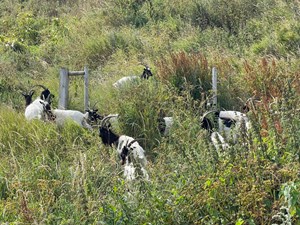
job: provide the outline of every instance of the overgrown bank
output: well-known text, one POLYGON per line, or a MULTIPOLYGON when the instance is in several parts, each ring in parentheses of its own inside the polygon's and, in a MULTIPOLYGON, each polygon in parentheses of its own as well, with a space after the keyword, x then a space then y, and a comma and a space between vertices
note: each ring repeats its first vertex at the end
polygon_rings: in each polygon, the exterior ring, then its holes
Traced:
MULTIPOLYGON (((299 162, 300 128, 299 105, 300 98, 299 27, 299 3, 295 1, 266 0, 249 2, 242 0, 229 2, 224 0, 170 1, 74 1, 1 1, 0 6, 0 97, 1 101, 0 118, 0 219, 1 223, 26 224, 224 224, 299 224, 300 211, 299 200, 299 162), (124 181, 118 158, 113 150, 102 145, 96 129, 91 133, 71 123, 60 129, 53 124, 38 121, 28 122, 24 119, 24 101, 20 91, 40 82, 51 89, 56 97, 52 105, 57 106, 59 67, 66 67, 77 70, 86 65, 90 68, 90 93, 91 105, 96 104, 102 114, 117 113, 121 114, 119 126, 115 127, 116 132, 127 134, 139 139, 145 148, 149 164, 150 182, 138 180, 131 184, 124 181), (227 152, 216 152, 199 123, 200 116, 206 111, 202 93, 210 97, 211 67, 217 67, 219 79, 218 109, 240 111, 248 98, 254 96, 259 100, 248 114, 253 124, 252 134, 241 143, 236 144, 227 152), (133 87, 118 92, 111 86, 117 79, 126 75, 139 75, 142 68, 141 63, 146 63, 153 69, 154 77, 133 87), (156 121, 161 112, 176 119, 170 137, 163 137, 159 134, 156 121)), ((82 109, 82 79, 75 78, 71 81, 70 108, 82 109)))

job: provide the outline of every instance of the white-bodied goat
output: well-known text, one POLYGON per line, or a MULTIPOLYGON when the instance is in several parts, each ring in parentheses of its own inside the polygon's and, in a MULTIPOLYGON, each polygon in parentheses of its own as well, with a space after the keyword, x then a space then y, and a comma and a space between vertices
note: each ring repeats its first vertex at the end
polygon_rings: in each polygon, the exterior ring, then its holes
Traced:
POLYGON ((132 81, 139 79, 147 79, 151 76, 153 76, 153 75, 149 67, 145 65, 145 67, 141 76, 140 77, 138 76, 129 76, 123 77, 113 84, 114 87, 116 88, 120 88, 129 82, 132 81))
POLYGON ((22 93, 25 99, 25 116, 27 120, 38 119, 42 120, 46 120, 47 119, 46 110, 50 110, 51 99, 55 96, 51 93, 50 93, 49 89, 42 85, 34 85, 31 89, 28 94, 25 92, 22 93), (37 97, 32 103, 32 97, 35 92, 32 88, 37 86, 41 87, 44 89, 40 95, 41 96, 37 97))
POLYGON ((41 120, 45 120, 46 119, 46 115, 45 112, 44 107, 48 105, 48 102, 45 101, 40 99, 41 98, 38 98, 36 99, 26 107, 25 112, 25 118, 28 120, 37 119, 41 120))
POLYGON ((236 111, 213 111, 208 112, 203 115, 202 120, 202 127, 210 132, 210 138, 214 146, 218 150, 225 150, 231 146, 227 142, 229 141, 236 143, 238 139, 242 134, 244 128, 247 132, 251 127, 250 122, 246 114, 236 111), (206 116, 211 113, 215 113, 218 121, 218 127, 216 131, 213 131, 212 123, 206 116))
POLYGON ((100 126, 99 131, 99 135, 104 145, 114 146, 117 148, 117 152, 121 159, 121 165, 125 165, 124 170, 124 175, 127 180, 135 179, 136 175, 135 174, 136 168, 139 168, 139 170, 144 178, 148 180, 149 176, 145 168, 147 164, 147 160, 145 156, 145 152, 144 150, 135 139, 129 136, 125 135, 120 136, 114 133, 106 123, 109 119, 113 117, 117 117, 119 115, 109 115, 103 119, 100 126))
POLYGON ((210 140, 214 146, 217 151, 221 150, 219 149, 226 150, 229 146, 227 142, 226 142, 224 138, 218 131, 213 131, 215 130, 213 124, 213 123, 207 116, 211 113, 215 113, 215 117, 217 112, 217 111, 212 110, 214 111, 209 111, 204 114, 201 119, 201 127, 209 132, 210 138, 210 140))
POLYGON ((75 110, 69 110, 55 109, 53 110, 45 109, 47 112, 48 118, 52 118, 56 123, 57 125, 62 126, 67 120, 71 120, 78 124, 79 125, 90 130, 92 130, 92 126, 87 122, 89 118, 89 112, 83 113, 79 111, 75 110))
POLYGON ((220 111, 218 117, 218 129, 220 133, 224 133, 225 136, 227 140, 232 140, 235 144, 237 141, 244 129, 247 131, 251 128, 251 125, 249 120, 246 114, 236 111, 220 111))

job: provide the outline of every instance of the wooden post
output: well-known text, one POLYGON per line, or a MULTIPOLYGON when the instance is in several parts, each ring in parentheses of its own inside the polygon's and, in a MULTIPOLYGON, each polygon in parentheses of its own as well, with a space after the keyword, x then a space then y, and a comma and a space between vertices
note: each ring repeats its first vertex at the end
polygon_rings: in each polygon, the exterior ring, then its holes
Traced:
POLYGON ((89 105, 89 101, 88 88, 88 69, 86 65, 84 68, 84 110, 87 110, 89 105))
POLYGON ((214 66, 212 69, 212 89, 213 93, 212 102, 212 109, 215 110, 217 109, 217 70, 214 66))
POLYGON ((66 109, 67 107, 68 99, 68 95, 69 81, 68 70, 65 68, 61 68, 60 73, 60 78, 59 95, 59 99, 58 108, 61 109, 66 109))

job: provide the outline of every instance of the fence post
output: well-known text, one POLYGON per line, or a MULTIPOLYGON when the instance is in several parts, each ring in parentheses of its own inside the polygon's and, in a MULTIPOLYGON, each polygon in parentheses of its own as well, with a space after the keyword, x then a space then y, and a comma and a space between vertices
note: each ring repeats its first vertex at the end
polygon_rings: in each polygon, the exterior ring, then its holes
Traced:
POLYGON ((61 68, 60 73, 60 78, 59 95, 59 99, 58 108, 61 109, 66 109, 67 107, 68 97, 69 81, 68 70, 65 68, 61 68))
POLYGON ((60 78, 59 95, 59 99, 58 108, 61 109, 67 109, 68 105, 69 92, 69 76, 84 76, 84 110, 87 110, 89 105, 88 85, 88 69, 85 65, 84 70, 85 71, 69 71, 69 70, 65 68, 61 68, 60 73, 60 78))
POLYGON ((88 88, 88 69, 86 65, 84 68, 84 110, 87 110, 89 105, 89 101, 88 88))
POLYGON ((214 66, 212 69, 212 89, 213 93, 212 102, 212 109, 215 110, 217 109, 217 70, 214 66))

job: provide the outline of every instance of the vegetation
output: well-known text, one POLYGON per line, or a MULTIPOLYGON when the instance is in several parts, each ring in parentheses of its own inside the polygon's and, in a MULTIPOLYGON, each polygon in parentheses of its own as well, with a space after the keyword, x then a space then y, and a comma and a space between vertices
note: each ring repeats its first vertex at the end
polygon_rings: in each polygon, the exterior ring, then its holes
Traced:
MULTIPOLYGON (((193 0, 118 0, 96 1, 62 0, 56 1, 38 0, 1 0, 0 5, 0 156, 0 224, 237 224, 300 224, 300 109, 300 2, 295 0, 193 0), (87 65, 90 72, 90 105, 96 105, 101 114, 120 113, 119 126, 114 127, 116 132, 136 137, 145 149, 149 164, 150 181, 139 180, 129 183, 124 180, 118 158, 114 150, 102 145, 97 129, 90 132, 70 122, 63 127, 58 127, 54 124, 40 121, 26 121, 24 117, 24 101, 21 91, 28 90, 35 84, 43 84, 53 91, 56 97, 52 105, 57 106, 59 68, 66 67, 72 70, 80 70, 87 65), (201 129, 200 117, 206 110, 203 96, 210 97, 211 71, 214 66, 218 72, 218 109, 241 110, 247 99, 253 96, 261 101, 255 103, 248 114, 251 119, 253 127, 249 136, 225 152, 217 152, 210 143, 206 132, 201 129), (142 64, 149 64, 155 77, 118 91, 111 84, 123 76, 142 73, 142 64), (174 117, 174 125, 169 137, 162 137, 158 131, 157 120, 161 113, 174 117)), ((70 85, 70 108, 83 110, 83 80, 79 77, 72 77, 70 85)))

